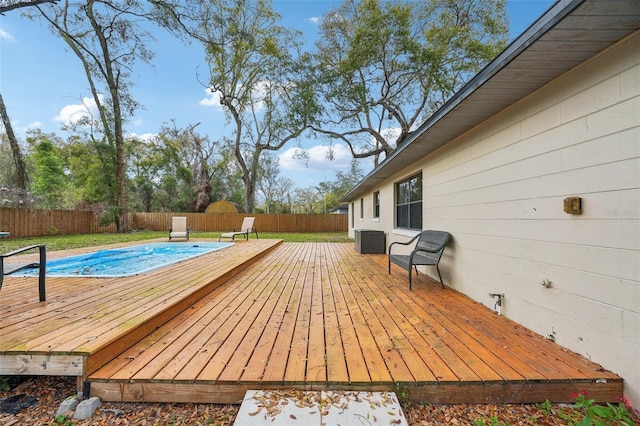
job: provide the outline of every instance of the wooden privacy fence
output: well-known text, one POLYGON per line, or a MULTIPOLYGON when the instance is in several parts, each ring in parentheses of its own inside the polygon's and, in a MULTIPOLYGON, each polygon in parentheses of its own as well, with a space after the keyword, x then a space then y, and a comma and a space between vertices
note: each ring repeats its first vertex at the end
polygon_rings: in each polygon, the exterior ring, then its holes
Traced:
POLYGON ((92 211, 72 210, 40 210, 30 209, 0 208, 0 231, 9 232, 11 238, 35 237, 53 235, 87 234, 109 232, 115 232, 115 225, 106 226, 104 227, 99 225, 99 219, 92 211))
MULTIPOLYGON (((347 232, 347 215, 268 214, 224 213, 131 213, 129 217, 129 226, 133 229, 143 229, 161 231, 168 231, 173 216, 186 216, 189 228, 193 231, 210 232, 221 232, 230 231, 234 228, 239 228, 245 215, 256 217, 255 225, 259 232, 347 232)), ((0 208, 0 232, 10 232, 10 238, 36 237, 54 235, 89 234, 95 233, 116 232, 115 225, 100 226, 98 217, 92 211, 70 210, 40 210, 5 208, 0 208)))
POLYGON ((300 214, 216 213, 133 213, 129 226, 134 229, 140 228, 151 230, 169 230, 172 216, 186 216, 188 225, 191 231, 212 232, 221 232, 230 231, 240 227, 245 216, 256 217, 255 226, 258 232, 296 232, 300 233, 321 232, 347 232, 347 215, 337 214, 324 215, 300 214))

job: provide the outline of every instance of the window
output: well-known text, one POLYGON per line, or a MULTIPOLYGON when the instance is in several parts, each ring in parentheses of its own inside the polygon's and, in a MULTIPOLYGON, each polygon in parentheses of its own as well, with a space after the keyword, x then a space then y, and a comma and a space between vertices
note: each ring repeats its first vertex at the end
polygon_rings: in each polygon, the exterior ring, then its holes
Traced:
POLYGON ((379 218, 380 216, 380 193, 381 192, 377 191, 373 193, 373 218, 379 218))
POLYGON ((353 201, 351 204, 351 228, 354 228, 355 226, 355 207, 353 201))
POLYGON ((364 219, 364 200, 362 197, 360 200, 360 219, 364 219))
POLYGON ((396 183, 396 227, 408 229, 422 229, 422 175, 418 174, 400 182, 396 183))

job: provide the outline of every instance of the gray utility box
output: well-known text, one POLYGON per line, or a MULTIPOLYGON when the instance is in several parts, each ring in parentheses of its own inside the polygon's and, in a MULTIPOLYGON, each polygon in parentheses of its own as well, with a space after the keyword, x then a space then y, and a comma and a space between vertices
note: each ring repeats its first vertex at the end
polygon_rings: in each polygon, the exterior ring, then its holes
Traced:
POLYGON ((384 231, 356 229, 355 231, 355 248, 358 253, 365 254, 386 254, 386 248, 385 241, 386 239, 384 231))

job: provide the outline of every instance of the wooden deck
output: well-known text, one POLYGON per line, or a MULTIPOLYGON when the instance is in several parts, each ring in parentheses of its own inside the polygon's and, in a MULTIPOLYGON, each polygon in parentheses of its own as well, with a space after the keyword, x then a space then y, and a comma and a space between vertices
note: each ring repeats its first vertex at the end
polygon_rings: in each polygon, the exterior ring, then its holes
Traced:
POLYGON ((360 255, 349 244, 317 243, 289 243, 278 245, 267 240, 251 240, 227 249, 138 277, 122 279, 48 279, 48 302, 37 303, 37 285, 24 278, 8 278, 0 296, 0 374, 50 374, 79 376, 89 384, 90 394, 111 401, 152 401, 238 403, 248 389, 302 389, 387 390, 407 392, 412 400, 436 403, 571 401, 570 393, 585 390, 598 401, 613 401, 622 394, 622 378, 506 319, 453 290, 442 290, 437 283, 420 274, 414 283, 414 291, 409 291, 404 270, 396 269, 388 275, 385 255, 360 255))
MULTIPOLYGON (((197 301, 213 289, 257 260, 259 255, 276 247, 281 240, 258 240, 214 252, 142 275, 120 278, 47 277, 47 302, 38 302, 37 278, 7 276, 0 292, 0 375, 64 375, 84 377, 197 301)), ((79 254, 83 249, 49 253, 50 258, 79 254)), ((126 244, 103 247, 106 248, 120 247, 126 244)))

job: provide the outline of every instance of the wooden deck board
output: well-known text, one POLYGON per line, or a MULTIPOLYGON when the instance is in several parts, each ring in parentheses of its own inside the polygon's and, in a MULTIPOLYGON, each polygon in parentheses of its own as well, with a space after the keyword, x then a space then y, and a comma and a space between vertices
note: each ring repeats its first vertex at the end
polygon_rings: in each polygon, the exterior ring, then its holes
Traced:
MULTIPOLYGON (((371 379, 371 383, 387 383, 392 382, 392 377, 390 371, 386 368, 386 364, 382 354, 375 341, 374 336, 368 325, 363 312, 360 306, 352 285, 355 279, 350 272, 349 261, 344 259, 343 251, 340 251, 346 247, 336 247, 339 251, 334 262, 335 267, 339 269, 339 278, 343 296, 346 303, 347 312, 351 318, 357 339, 371 379)), ((358 352, 357 357, 361 356, 358 352)))
MULTIPOLYGON (((353 270, 353 283, 351 287, 354 292, 356 299, 360 301, 360 309, 363 314, 368 327, 375 343, 382 356, 393 381, 404 383, 411 383, 417 381, 416 380, 405 360, 402 353, 406 348, 403 344, 404 336, 397 330, 396 325, 393 321, 388 321, 389 317, 384 315, 384 310, 380 308, 376 309, 378 304, 378 299, 370 290, 371 280, 359 270, 353 270)), ((423 366, 416 362, 416 372, 420 372, 423 366)), ((413 359, 414 362, 418 360, 413 359)))
MULTIPOLYGON (((234 297, 229 301, 224 301, 214 308, 204 325, 203 332, 198 332, 188 345, 184 346, 170 359, 168 364, 164 367, 160 363, 152 368, 153 374, 149 374, 148 367, 137 375, 137 380, 166 380, 191 381, 203 370, 234 330, 232 325, 228 325, 229 318, 237 317, 251 306, 254 299, 261 289, 249 284, 253 282, 251 275, 243 281, 245 285, 232 291, 234 297)), ((204 309, 209 309, 209 304, 202 304, 204 309)))
MULTIPOLYGON (((292 291, 280 322, 280 326, 273 349, 270 356, 262 378, 262 383, 279 384, 284 383, 287 366, 287 361, 291 352, 290 350, 294 336, 296 321, 298 314, 302 291, 303 286, 298 284, 304 281, 304 277, 307 269, 303 267, 304 262, 299 259, 304 259, 310 247, 305 245, 296 245, 296 252, 298 255, 294 261, 289 266, 290 271, 289 279, 293 287, 292 291)), ((294 245, 287 245, 287 248, 292 247, 294 245)))
MULTIPOLYGON (((298 251, 296 250, 289 250, 286 257, 282 258, 279 264, 280 268, 277 277, 277 284, 280 288, 279 294, 272 296, 277 298, 277 302, 271 314, 264 324, 263 330, 258 341, 256 342, 250 357, 247 361, 244 370, 241 375, 237 380, 249 383, 260 383, 264 378, 267 365, 273 366, 273 361, 278 361, 272 356, 279 333, 293 293, 295 288, 295 280, 291 275, 295 273, 293 269, 286 267, 287 263, 294 261, 298 251)), ((280 383, 283 377, 280 377, 280 383)))
POLYGON ((555 349, 557 345, 525 329, 515 328, 513 323, 487 309, 478 310, 478 304, 474 302, 470 304, 457 293, 443 294, 445 300, 458 305, 457 313, 463 321, 455 322, 487 345, 492 345, 498 353, 512 365, 519 365, 519 371, 523 372, 528 380, 538 380, 568 378, 576 379, 588 377, 575 365, 553 361, 549 363, 547 358, 549 351, 555 349), (477 333, 478 328, 483 333, 477 333))
POLYGON ((347 365, 347 359, 343 337, 343 330, 341 330, 338 315, 338 309, 334 292, 340 289, 331 282, 335 282, 335 276, 331 276, 330 263, 331 260, 329 251, 325 246, 321 246, 321 256, 316 266, 321 275, 321 281, 322 297, 323 303, 321 308, 324 314, 324 326, 326 342, 326 359, 327 381, 330 383, 349 383, 351 382, 347 365))
POLYGON ((409 386, 411 399, 445 402, 531 402, 542 396, 568 400, 571 391, 586 389, 597 398, 612 399, 622 393, 621 378, 506 319, 451 289, 441 289, 438 283, 421 274, 415 278, 414 291, 409 291, 404 271, 394 268, 388 275, 385 255, 358 255, 351 244, 286 243, 256 257, 268 243, 254 240, 236 245, 233 252, 195 260, 187 264, 133 278, 98 280, 101 285, 80 289, 76 279, 49 279, 49 302, 18 302, 26 293, 38 295, 29 279, 11 278, 9 291, 0 308, 0 375, 23 369, 33 372, 29 361, 15 356, 48 356, 58 375, 67 370, 78 375, 78 358, 61 358, 79 354, 84 359, 92 394, 107 400, 197 402, 237 402, 248 388, 394 390, 396 386, 409 386), (252 265, 240 271, 234 265, 247 261, 252 265))
POLYGON ((349 383, 358 384, 369 383, 371 380, 362 349, 359 342, 351 314, 348 308, 343 289, 341 285, 339 269, 336 264, 336 255, 334 250, 326 249, 328 262, 326 262, 328 282, 331 287, 337 322, 336 328, 340 333, 346 366, 349 378, 349 383))
MULTIPOLYGON (((534 356, 536 361, 534 365, 540 362, 550 362, 556 370, 563 371, 566 376, 574 379, 600 376, 598 371, 593 372, 594 364, 582 357, 576 359, 573 353, 566 351, 553 351, 558 348, 555 343, 526 329, 514 327, 513 323, 507 320, 505 321, 501 318, 497 321, 494 313, 487 309, 477 312, 476 303, 467 298, 459 298, 460 313, 468 322, 472 322, 472 318, 483 321, 485 334, 489 338, 497 342, 502 342, 501 346, 508 347, 509 351, 520 355, 527 363, 531 363, 531 357, 534 356), (554 359, 547 359, 550 353, 554 353, 554 359), (493 323, 494 327, 486 326, 493 323)), ((605 372, 603 378, 609 373, 605 372)))
POLYGON ((311 301, 312 287, 311 283, 313 278, 308 266, 312 260, 313 250, 306 250, 303 259, 303 269, 300 270, 296 283, 301 289, 295 317, 290 319, 293 320, 293 332, 288 356, 280 360, 280 363, 286 359, 287 363, 285 369, 284 382, 299 384, 304 383, 306 379, 307 367, 307 358, 311 309, 311 301))

